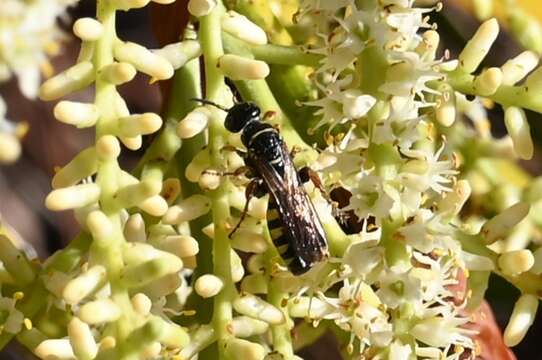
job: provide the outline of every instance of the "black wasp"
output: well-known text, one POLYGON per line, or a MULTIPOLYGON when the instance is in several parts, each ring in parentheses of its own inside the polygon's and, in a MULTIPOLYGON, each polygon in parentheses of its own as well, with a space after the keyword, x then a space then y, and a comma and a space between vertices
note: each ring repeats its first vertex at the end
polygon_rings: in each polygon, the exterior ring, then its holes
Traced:
POLYGON ((318 177, 310 168, 306 167, 298 171, 294 167, 291 154, 277 129, 261 120, 261 110, 256 104, 246 102, 238 103, 228 110, 214 103, 200 99, 193 99, 197 101, 215 106, 227 112, 225 124, 226 129, 234 133, 241 132, 241 140, 248 151, 240 152, 250 173, 246 175, 252 180, 247 186, 246 195, 246 203, 239 223, 229 236, 235 232, 246 215, 249 201, 254 196, 259 197, 270 194, 267 212, 267 222, 269 231, 274 244, 293 274, 298 275, 306 272, 316 263, 321 262, 329 256, 326 237, 314 206, 310 200, 302 184, 310 180, 318 187, 323 190, 318 177))

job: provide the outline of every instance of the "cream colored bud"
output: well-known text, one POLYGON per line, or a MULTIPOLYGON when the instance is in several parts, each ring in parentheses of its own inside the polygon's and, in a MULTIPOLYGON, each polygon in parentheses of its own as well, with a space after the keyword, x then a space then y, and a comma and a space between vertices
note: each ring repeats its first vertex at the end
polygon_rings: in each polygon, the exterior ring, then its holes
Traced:
POLYGON ((113 226, 106 215, 102 211, 96 210, 88 214, 86 221, 86 225, 92 234, 94 239, 98 241, 103 241, 107 239, 112 233, 113 226))
POLYGON ((0 164, 9 164, 15 162, 19 157, 21 153, 21 145, 15 134, 4 132, 0 132, 0 164))
POLYGON ((185 65, 189 60, 196 58, 200 56, 202 52, 201 47, 199 41, 193 40, 186 40, 184 41, 168 45, 160 49, 154 50, 153 49, 153 53, 162 57, 168 61, 172 65, 174 69, 178 69, 185 65))
POLYGON ((483 21, 488 19, 492 16, 493 12, 493 0, 473 0, 474 13, 476 16, 478 20, 483 21))
POLYGON ((167 212, 168 208, 168 204, 165 199, 164 199, 159 195, 155 195, 146 199, 138 204, 139 208, 150 215, 157 217, 163 216, 167 212))
POLYGON ((196 17, 200 17, 208 15, 216 6, 217 4, 216 0, 189 0, 188 5, 188 10, 190 14, 196 17))
POLYGON ((166 252, 161 252, 160 256, 142 263, 124 267, 122 273, 121 278, 123 285, 129 288, 134 288, 144 286, 165 276, 170 274, 174 274, 180 271, 183 267, 183 263, 181 259, 173 255, 166 252))
POLYGON ((80 360, 91 360, 95 358, 98 352, 98 346, 94 338, 89 325, 83 322, 76 317, 73 317, 69 323, 67 328, 69 340, 75 356, 80 360))
POLYGON ((73 26, 73 31, 75 35, 84 41, 96 41, 102 36, 103 32, 103 25, 98 21, 92 18, 86 17, 84 18, 80 18, 76 20, 73 26))
POLYGON ((233 307, 238 313, 275 325, 281 324, 285 322, 284 314, 277 308, 258 297, 248 293, 243 293, 233 301, 233 307))
POLYGON ((195 355, 212 343, 216 339, 214 330, 212 326, 208 325, 200 325, 195 332, 191 334, 189 344, 181 350, 181 351, 178 355, 180 359, 185 360, 192 359, 194 355, 195 355))
POLYGON ((99 109, 93 104, 68 101, 61 101, 54 107, 54 115, 57 120, 63 123, 72 125, 78 128, 84 128, 94 126, 99 117, 99 109))
POLYGON ((501 68, 503 74, 502 85, 513 85, 520 81, 528 74, 538 65, 539 59, 538 55, 531 51, 525 51, 520 54, 514 58, 508 60, 501 68))
POLYGON ((445 83, 438 87, 438 91, 442 94, 437 98, 437 105, 436 109, 435 116, 438 122, 444 126, 447 127, 451 126, 455 121, 456 117, 456 113, 455 94, 454 89, 448 84, 445 83))
POLYGON ((142 46, 131 42, 126 42, 117 44, 114 49, 115 57, 118 61, 130 63, 138 70, 150 76, 159 80, 167 79, 173 76, 174 70, 170 63, 165 59, 153 53, 149 50, 142 46))
POLYGON ((486 244, 491 244, 505 237, 512 229, 515 226, 528 215, 530 208, 529 204, 522 202, 520 202, 508 208, 485 223, 482 228, 480 233, 484 236, 484 240, 486 244))
POLYGON ((142 360, 149 360, 158 358, 160 354, 162 347, 160 343, 161 342, 154 341, 156 342, 152 342, 148 345, 143 348, 140 355, 142 360))
POLYGON ((269 66, 263 61, 246 58, 237 55, 227 54, 220 57, 218 61, 218 66, 225 76, 226 76, 233 80, 257 80, 266 78, 270 72, 269 66))
POLYGON ((204 170, 210 166, 210 155, 207 147, 196 154, 192 160, 187 166, 185 170, 185 176, 189 181, 194 182, 198 182, 199 178, 204 170))
POLYGON ((205 107, 199 107, 189 113, 178 123, 177 130, 177 134, 181 139, 185 139, 190 138, 198 134, 207 128, 209 120, 210 113, 205 107))
POLYGON ((219 293, 223 289, 224 285, 223 281, 218 277, 214 275, 210 274, 206 274, 201 276, 197 279, 195 283, 194 288, 197 294, 204 298, 208 298, 213 297, 219 293))
POLYGON ((95 265, 84 272, 67 283, 62 293, 62 297, 67 304, 76 305, 99 288, 105 282, 107 273, 105 268, 100 265, 95 265))
POLYGON ((138 314, 145 316, 149 314, 152 307, 152 302, 150 298, 144 294, 142 293, 137 293, 131 298, 131 302, 134 309, 138 314))
POLYGON ((165 5, 170 4, 175 2, 175 0, 153 0, 151 1, 158 4, 165 5))
POLYGON ((110 64, 101 69, 101 75, 104 80, 115 85, 120 85, 130 81, 134 78, 137 72, 133 65, 128 63, 120 62, 116 62, 111 64, 110 64))
POLYGON ((103 160, 111 159, 115 159, 120 155, 121 149, 120 144, 116 137, 112 135, 104 135, 99 138, 96 144, 96 151, 99 158, 103 160))
POLYGON ((502 73, 500 69, 496 67, 492 67, 483 71, 480 75, 475 78, 474 83, 474 87, 477 93, 482 96, 489 96, 494 94, 500 86, 502 82, 502 73))
POLYGON ((141 214, 137 213, 130 216, 124 226, 124 235, 127 241, 132 242, 145 242, 146 238, 145 223, 141 214))
POLYGON ((422 40, 416 49, 416 50, 420 55, 428 57, 432 60, 434 58, 440 41, 440 36, 437 31, 433 30, 427 30, 422 35, 422 40))
POLYGON ((231 270, 232 281, 235 283, 241 281, 244 276, 244 269, 241 258, 240 257, 237 253, 237 252, 232 249, 230 252, 230 256, 231 270))
POLYGON ((160 192, 161 188, 161 182, 149 180, 143 180, 136 184, 124 186, 118 190, 115 196, 116 201, 120 207, 127 208, 137 205, 149 198, 156 195, 160 192))
POLYGON ((92 301, 84 304, 80 307, 77 314, 80 319, 86 323, 90 325, 100 324, 105 323, 116 321, 120 317, 122 313, 120 308, 110 299, 100 299, 98 300, 92 301))
POLYGON ((257 320, 250 317, 244 316, 237 316, 232 321, 233 334, 237 337, 246 338, 263 334, 269 330, 269 324, 263 321, 257 320))
POLYGON ((134 137, 140 135, 144 135, 153 133, 159 129, 162 124, 162 120, 159 115, 152 113, 145 113, 143 114, 136 114, 126 117, 120 118, 118 121, 118 128, 119 136, 126 137, 134 137))
POLYGON ((238 38, 255 45, 262 45, 267 44, 267 36, 264 30, 244 16, 230 9, 222 18, 222 29, 238 38))
POLYGON ((64 96, 88 86, 95 78, 94 68, 92 63, 88 61, 84 61, 79 63, 51 78, 46 81, 41 86, 39 95, 41 99, 47 101, 56 99, 64 96))
POLYGON ((93 146, 82 151, 78 154, 66 165, 55 174, 52 180, 52 187, 55 189, 73 185, 86 178, 94 174, 97 170, 98 164, 96 151, 93 146))
POLYGON ((514 151, 521 159, 528 160, 532 158, 534 150, 533 143, 530 132, 530 128, 525 112, 521 108, 513 106, 506 108, 504 117, 507 130, 514 144, 514 151))
POLYGON ((161 249, 168 252, 172 253, 181 258, 190 257, 196 255, 199 251, 199 245, 197 241, 193 237, 185 235, 174 235, 163 237, 156 242, 156 246, 161 249))
POLYGON ((47 360, 49 359, 68 360, 72 360, 76 359, 75 355, 73 352, 69 339, 49 339, 41 342, 34 350, 34 354, 41 359, 47 360))
POLYGON ((257 253, 264 253, 268 248, 268 244, 266 240, 262 234, 258 233, 248 230, 243 229, 239 229, 233 236, 231 240, 232 247, 236 249, 244 252, 257 253))
POLYGON ((203 195, 197 194, 184 199, 177 205, 170 207, 162 219, 163 223, 168 224, 179 224, 185 221, 189 221, 199 217, 205 214, 210 210, 211 204, 210 199, 203 195))
POLYGON ((448 216, 456 216, 470 196, 471 194, 471 188, 469 182, 466 180, 459 180, 454 186, 451 192, 445 193, 438 203, 437 207, 439 212, 448 216))
POLYGON ((247 264, 247 268, 249 272, 254 274, 261 273, 262 273, 266 266, 264 256, 261 254, 255 254, 250 257, 247 264))
POLYGON ((132 9, 141 8, 147 5, 150 1, 151 0, 112 0, 112 4, 118 9, 128 11, 126 10, 132 9))
POLYGON ((268 290, 268 281, 263 274, 251 274, 246 276, 242 279, 241 286, 241 291, 253 294, 267 294, 268 290))
POLYGON ((465 47, 459 56, 460 68, 467 73, 471 73, 475 71, 487 54, 496 39, 499 32, 499 25, 496 19, 492 18, 482 23, 472 38, 467 43, 465 47))
POLYGON ((133 137, 119 137, 122 143, 129 149, 134 151, 140 149, 142 145, 142 137, 143 136, 140 135, 133 137))
POLYGON ((529 328, 533 323, 537 312, 539 301, 536 295, 530 294, 522 294, 515 304, 512 314, 504 332, 504 341, 506 346, 511 347, 518 345, 523 339, 529 328))
POLYGON ((99 345, 99 352, 102 352, 106 350, 114 348, 116 345, 116 339, 112 336, 106 336, 102 338, 99 345))
POLYGON ((221 181, 221 176, 215 169, 211 168, 210 169, 206 169, 201 175, 198 180, 198 184, 202 190, 213 190, 217 189, 220 185, 221 181))
POLYGON ((54 190, 46 197, 45 204, 49 210, 58 211, 83 207, 98 201, 100 194, 100 187, 96 184, 93 183, 89 184, 83 184, 54 190))
POLYGON ((333 307, 329 304, 324 302, 320 299, 311 297, 304 296, 295 299, 289 302, 289 308, 288 308, 290 316, 294 317, 307 318, 320 318, 333 311, 333 307))
POLYGON ((226 359, 233 360, 243 359, 250 360, 263 360, 265 356, 265 350, 262 345, 242 339, 234 338, 230 338, 223 347, 225 347, 224 351, 226 359))
POLYGON ((150 283, 139 289, 152 299, 156 300, 173 293, 182 286, 182 280, 178 273, 172 273, 150 283))
POLYGON ((521 250, 517 250, 506 252, 502 254, 498 257, 498 265, 502 272, 508 275, 516 275, 528 271, 533 265, 535 260, 533 255, 531 251, 526 249, 521 250))

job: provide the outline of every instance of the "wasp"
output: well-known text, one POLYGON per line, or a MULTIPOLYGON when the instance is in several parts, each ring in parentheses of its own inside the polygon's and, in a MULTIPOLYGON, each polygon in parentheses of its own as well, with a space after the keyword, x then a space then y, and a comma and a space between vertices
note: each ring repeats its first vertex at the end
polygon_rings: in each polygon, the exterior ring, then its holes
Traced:
POLYGON ((275 246, 291 272, 295 275, 303 274, 315 264, 324 260, 329 256, 326 237, 320 219, 302 184, 311 180, 324 194, 323 187, 316 173, 306 166, 297 171, 293 163, 292 156, 278 130, 271 125, 262 121, 261 110, 255 103, 241 102, 228 109, 207 100, 195 99, 194 100, 217 107, 227 112, 224 125, 227 130, 233 133, 241 133, 241 141, 247 150, 239 153, 244 159, 250 180, 246 190, 246 203, 239 222, 230 234, 230 238, 238 228, 247 214, 249 201, 254 196, 259 197, 270 194, 266 217, 269 232, 275 246))

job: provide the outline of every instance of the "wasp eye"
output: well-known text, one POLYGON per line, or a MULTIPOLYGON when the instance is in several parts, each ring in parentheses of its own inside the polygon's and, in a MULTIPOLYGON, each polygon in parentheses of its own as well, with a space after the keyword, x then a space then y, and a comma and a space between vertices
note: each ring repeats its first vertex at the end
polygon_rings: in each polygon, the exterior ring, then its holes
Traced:
POLYGON ((240 103, 235 105, 229 110, 225 120, 225 124, 226 129, 230 131, 235 133, 240 132, 244 128, 247 123, 252 121, 259 120, 260 110, 258 106, 252 103, 240 103))

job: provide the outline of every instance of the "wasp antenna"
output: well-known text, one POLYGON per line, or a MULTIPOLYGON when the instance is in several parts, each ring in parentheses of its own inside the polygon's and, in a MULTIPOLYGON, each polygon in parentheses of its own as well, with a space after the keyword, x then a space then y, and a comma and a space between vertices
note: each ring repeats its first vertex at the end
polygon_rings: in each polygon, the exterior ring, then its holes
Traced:
POLYGON ((188 100, 199 102, 203 104, 206 104, 211 105, 217 108, 226 112, 230 111, 229 110, 229 109, 222 106, 216 103, 209 100, 197 98, 192 98, 188 100))

